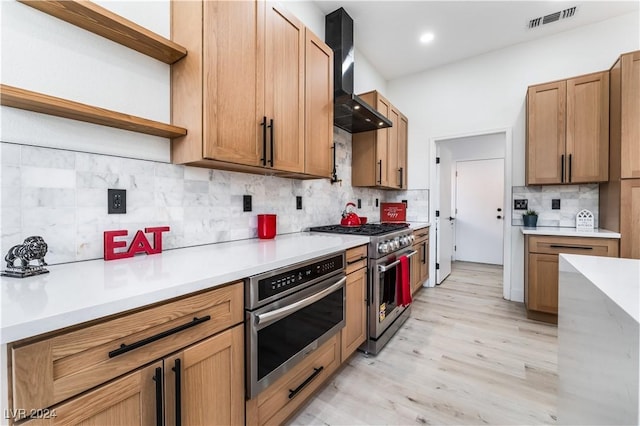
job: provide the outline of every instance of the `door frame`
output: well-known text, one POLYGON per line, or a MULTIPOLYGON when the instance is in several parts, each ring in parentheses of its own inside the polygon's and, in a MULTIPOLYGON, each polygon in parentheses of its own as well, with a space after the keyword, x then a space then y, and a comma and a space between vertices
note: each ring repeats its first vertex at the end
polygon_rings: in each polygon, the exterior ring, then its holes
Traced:
MULTIPOLYGON (((429 160, 432 167, 430 167, 429 187, 433 189, 429 191, 429 217, 435 219, 435 212, 439 197, 439 188, 435 187, 437 169, 436 166, 436 143, 446 140, 453 139, 487 135, 490 134, 504 134, 505 145, 504 154, 504 160, 505 164, 504 173, 504 193, 505 207, 504 212, 505 218, 503 231, 503 298, 507 300, 512 300, 511 293, 511 264, 512 255, 511 251, 512 239, 512 228, 511 224, 512 210, 511 202, 512 180, 512 135, 513 131, 511 127, 506 127, 458 134, 437 136, 429 138, 429 160)), ((435 244, 430 245, 430 257, 435 260, 435 244)), ((435 261, 430 264, 430 276, 435 277, 435 261)), ((435 283, 435 279, 431 284, 435 283)))

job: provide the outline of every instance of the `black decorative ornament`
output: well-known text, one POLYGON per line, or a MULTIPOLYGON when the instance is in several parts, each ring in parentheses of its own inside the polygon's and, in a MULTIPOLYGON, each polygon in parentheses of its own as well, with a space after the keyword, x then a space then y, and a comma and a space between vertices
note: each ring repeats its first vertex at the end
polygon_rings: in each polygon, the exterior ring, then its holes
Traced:
POLYGON ((30 236, 24 240, 23 244, 16 245, 10 248, 5 257, 7 264, 7 269, 1 272, 0 275, 10 277, 23 278, 50 272, 43 267, 47 265, 44 259, 49 247, 42 237, 38 236, 30 236), (30 261, 37 261, 37 265, 30 265, 30 261), (16 261, 18 261, 18 265, 16 267, 16 261))

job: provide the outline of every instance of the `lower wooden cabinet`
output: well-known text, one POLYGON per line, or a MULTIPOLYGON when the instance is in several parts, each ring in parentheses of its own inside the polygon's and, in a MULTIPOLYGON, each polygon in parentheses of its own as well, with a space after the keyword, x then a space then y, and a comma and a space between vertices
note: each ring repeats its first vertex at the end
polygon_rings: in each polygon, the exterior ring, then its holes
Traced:
POLYGON ((558 255, 562 253, 614 257, 618 257, 618 240, 605 238, 543 236, 525 235, 525 304, 528 318, 551 323, 557 323, 558 309, 558 268, 559 260, 558 255))
POLYGON ((413 249, 418 253, 411 257, 411 284, 412 294, 418 291, 429 277, 429 227, 414 230, 413 234, 415 239, 414 240, 413 249))
POLYGON ((243 347, 244 333, 242 324, 187 348, 179 353, 163 359, 51 408, 41 411, 41 418, 26 422, 27 425, 68 425, 73 424, 122 426, 145 425, 206 425, 244 425, 244 358, 243 347))
POLYGON ((345 325, 341 332, 341 362, 345 362, 365 340, 367 331, 366 327, 367 287, 367 245, 363 245, 346 251, 347 274, 345 307, 346 305, 345 325))
POLYGON ((11 358, 9 411, 6 416, 13 422, 25 419, 35 412, 38 418, 29 421, 53 425, 72 424, 93 424, 118 425, 179 423, 184 424, 244 424, 244 369, 243 282, 232 284, 72 328, 68 330, 8 345, 11 358))

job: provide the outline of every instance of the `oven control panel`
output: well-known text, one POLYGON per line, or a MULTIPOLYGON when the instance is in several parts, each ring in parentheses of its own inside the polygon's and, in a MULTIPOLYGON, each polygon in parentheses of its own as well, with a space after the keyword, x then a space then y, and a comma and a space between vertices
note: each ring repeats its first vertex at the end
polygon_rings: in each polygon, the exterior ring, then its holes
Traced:
POLYGON ((258 292, 260 301, 278 294, 288 291, 293 288, 303 285, 326 275, 329 275, 336 271, 344 270, 344 256, 341 254, 323 260, 306 264, 287 271, 279 273, 263 278, 258 281, 258 292))
POLYGON ((377 248, 378 253, 385 254, 393 252, 401 248, 411 245, 415 239, 413 234, 399 236, 394 238, 381 241, 378 243, 377 248))

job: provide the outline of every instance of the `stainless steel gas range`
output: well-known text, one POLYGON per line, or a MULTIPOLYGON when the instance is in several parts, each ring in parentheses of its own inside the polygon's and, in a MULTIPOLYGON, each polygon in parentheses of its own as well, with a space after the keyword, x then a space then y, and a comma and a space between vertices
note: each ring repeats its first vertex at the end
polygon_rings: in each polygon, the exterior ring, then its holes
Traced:
POLYGON ((316 232, 336 233, 368 236, 370 240, 368 247, 368 275, 367 308, 368 338, 359 350, 376 355, 408 318, 410 314, 410 306, 400 306, 398 302, 397 290, 398 280, 398 271, 400 267, 400 257, 405 256, 410 257, 416 254, 412 247, 413 238, 412 231, 406 223, 385 223, 381 224, 368 224, 352 227, 333 225, 309 228, 309 231, 316 232))

